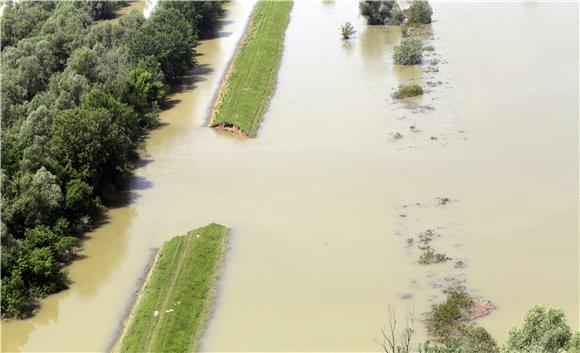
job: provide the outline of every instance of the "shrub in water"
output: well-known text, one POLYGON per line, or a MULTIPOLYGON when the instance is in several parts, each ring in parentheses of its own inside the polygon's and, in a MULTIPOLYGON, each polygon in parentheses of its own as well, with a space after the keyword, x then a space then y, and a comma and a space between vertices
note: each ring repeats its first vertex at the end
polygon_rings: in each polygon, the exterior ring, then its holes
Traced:
POLYGON ((407 19, 410 24, 427 24, 431 23, 431 17, 433 12, 431 7, 427 0, 413 0, 410 6, 407 10, 407 19))
POLYGON ((406 65, 413 65, 421 63, 422 55, 423 50, 421 41, 416 38, 404 38, 399 46, 395 47, 393 56, 395 64, 406 65))
POLYGON ((356 30, 355 30, 353 25, 349 22, 346 22, 342 24, 340 28, 341 30, 341 34, 343 39, 348 39, 356 33, 356 30))
POLYGON ((402 98, 409 97, 418 96, 423 94, 423 90, 422 87, 416 84, 412 84, 410 85, 406 85, 400 86, 398 90, 394 92, 394 97, 399 99, 402 98))
POLYGON ((362 16, 365 17, 369 25, 382 25, 389 21, 389 24, 400 24, 403 20, 403 15, 396 0, 377 1, 369 0, 364 0, 359 2, 359 9, 362 16))

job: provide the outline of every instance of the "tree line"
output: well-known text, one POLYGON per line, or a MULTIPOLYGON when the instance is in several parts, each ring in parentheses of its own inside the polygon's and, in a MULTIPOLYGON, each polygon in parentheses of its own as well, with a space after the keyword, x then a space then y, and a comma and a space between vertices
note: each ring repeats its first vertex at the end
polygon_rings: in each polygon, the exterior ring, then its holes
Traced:
POLYGON ((223 11, 223 3, 219 1, 162 1, 148 20, 136 11, 119 18, 116 23, 107 20, 115 17, 116 10, 127 3, 104 1, 24 1, 7 3, 2 16, 1 163, 1 270, 1 316, 22 317, 30 314, 39 298, 66 288, 69 282, 64 266, 72 259, 83 233, 91 229, 105 206, 114 200, 124 186, 137 158, 136 149, 145 131, 156 126, 168 86, 190 71, 195 66, 195 48, 200 38, 212 35, 223 11))

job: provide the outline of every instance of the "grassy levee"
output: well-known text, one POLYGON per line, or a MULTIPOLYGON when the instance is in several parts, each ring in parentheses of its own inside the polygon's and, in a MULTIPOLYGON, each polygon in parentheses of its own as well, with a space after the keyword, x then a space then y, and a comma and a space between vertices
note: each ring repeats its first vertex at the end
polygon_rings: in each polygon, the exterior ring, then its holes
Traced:
POLYGON ((217 95, 210 119, 210 126, 215 127, 235 130, 249 137, 255 137, 258 128, 263 115, 267 109, 277 81, 277 76, 283 49, 285 32, 289 22, 293 1, 260 0, 256 5, 241 43, 230 65, 222 86, 217 95))
POLYGON ((219 224, 212 224, 191 231, 186 235, 178 236, 167 242, 160 249, 133 307, 119 340, 113 349, 114 352, 188 352, 197 351, 214 300, 218 276, 226 249, 229 229, 219 224))

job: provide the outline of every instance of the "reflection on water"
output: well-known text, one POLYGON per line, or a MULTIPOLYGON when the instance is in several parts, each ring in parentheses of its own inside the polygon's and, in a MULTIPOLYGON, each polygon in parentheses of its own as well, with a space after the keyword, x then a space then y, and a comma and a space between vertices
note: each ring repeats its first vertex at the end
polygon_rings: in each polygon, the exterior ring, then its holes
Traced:
MULTIPOLYGON (((429 56, 439 58, 438 72, 425 72, 428 62, 420 68, 403 68, 392 65, 392 49, 401 40, 397 28, 367 27, 357 15, 356 1, 298 1, 292 11, 276 94, 255 140, 241 139, 205 128, 208 104, 252 4, 238 2, 224 31, 236 34, 203 42, 198 62, 208 65, 204 80, 194 81, 172 95, 174 105, 161 115, 165 126, 149 135, 143 155, 152 162, 137 169, 136 186, 145 183, 151 187, 137 188, 138 198, 127 208, 113 210, 109 223, 96 231, 86 246, 87 258, 72 265, 73 289, 43 301, 43 308, 33 320, 4 325, 4 336, 15 341, 7 346, 27 350, 90 351, 104 349, 113 334, 151 250, 174 235, 214 221, 234 228, 216 309, 203 344, 204 351, 378 351, 373 339, 385 319, 386 305, 394 305, 399 313, 414 307, 418 319, 441 294, 440 286, 449 275, 464 280, 472 293, 492 300, 500 309, 480 322, 501 340, 511 326, 519 324, 526 309, 536 302, 564 308, 573 327, 578 328, 578 213, 577 194, 578 30, 577 3, 478 3, 472 4, 434 3, 436 21, 422 38, 436 50, 429 56), (416 265, 416 255, 405 247, 406 240, 429 227, 443 234, 436 247, 455 259, 464 259, 468 267, 460 270, 444 265, 426 268, 416 265), (418 82, 429 88, 424 96, 404 103, 392 100, 391 94, 401 83, 418 82), (337 30, 343 21, 352 21, 359 33, 346 48, 337 30), (442 208, 436 205, 436 197, 449 197, 454 201, 442 208), (88 288, 82 297, 74 286, 88 288), (393 140, 394 132, 401 132, 402 139, 393 140)), ((419 340, 425 336, 418 322, 419 340)))

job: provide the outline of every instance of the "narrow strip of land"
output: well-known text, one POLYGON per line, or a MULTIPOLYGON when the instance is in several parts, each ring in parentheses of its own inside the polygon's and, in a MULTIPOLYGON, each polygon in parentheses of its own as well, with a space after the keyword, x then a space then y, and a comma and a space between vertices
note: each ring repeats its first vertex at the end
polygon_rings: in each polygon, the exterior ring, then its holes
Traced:
POLYGON ((184 352, 197 351, 214 300, 218 275, 225 255, 229 229, 216 223, 196 229, 183 236, 178 236, 167 242, 160 249, 138 295, 118 341, 112 352, 184 352))
POLYGON ((285 32, 289 22, 292 1, 261 0, 257 3, 239 48, 226 74, 223 84, 218 92, 210 118, 210 126, 217 128, 234 131, 246 136, 255 137, 259 125, 268 106, 276 84, 278 71, 283 49, 285 32))

